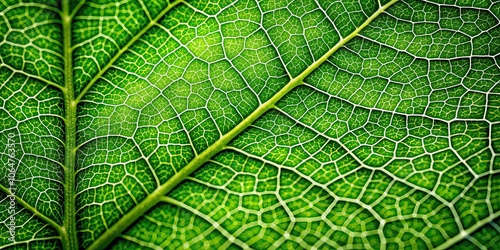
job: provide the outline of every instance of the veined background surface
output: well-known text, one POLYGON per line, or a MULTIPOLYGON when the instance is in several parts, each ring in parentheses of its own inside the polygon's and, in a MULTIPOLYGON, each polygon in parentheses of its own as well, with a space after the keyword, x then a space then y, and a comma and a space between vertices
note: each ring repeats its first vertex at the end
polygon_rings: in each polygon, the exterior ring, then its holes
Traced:
POLYGON ((379 1, 274 0, 204 1, 89 0, 85 1, 0 1, 0 146, 0 218, 0 248, 27 249, 146 249, 210 248, 297 249, 432 249, 500 249, 500 2, 487 0, 379 1))

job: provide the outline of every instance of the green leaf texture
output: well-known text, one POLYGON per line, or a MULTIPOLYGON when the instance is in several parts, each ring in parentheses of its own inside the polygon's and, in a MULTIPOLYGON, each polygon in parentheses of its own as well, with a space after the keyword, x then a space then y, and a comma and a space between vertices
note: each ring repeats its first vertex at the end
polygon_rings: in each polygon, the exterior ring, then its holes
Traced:
POLYGON ((484 0, 306 0, 114 0, 0 0, 0 231, 0 249, 434 249, 500 249, 500 2, 484 0))

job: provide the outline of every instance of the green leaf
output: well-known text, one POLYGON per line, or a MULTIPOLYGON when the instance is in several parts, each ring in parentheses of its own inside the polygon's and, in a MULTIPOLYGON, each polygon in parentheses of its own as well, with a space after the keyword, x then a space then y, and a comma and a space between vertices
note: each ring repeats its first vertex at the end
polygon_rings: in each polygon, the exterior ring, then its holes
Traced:
POLYGON ((334 1, 318 0, 160 1, 130 0, 32 1, 0 0, 0 248, 18 249, 208 249, 320 249, 500 249, 500 2, 486 0, 428 1, 406 0, 334 1))

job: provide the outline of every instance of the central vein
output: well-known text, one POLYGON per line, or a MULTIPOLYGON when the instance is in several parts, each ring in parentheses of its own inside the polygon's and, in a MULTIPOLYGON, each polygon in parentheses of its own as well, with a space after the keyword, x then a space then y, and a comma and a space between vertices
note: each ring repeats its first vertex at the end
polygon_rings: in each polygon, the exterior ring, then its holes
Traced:
POLYGON ((75 100, 75 96, 73 82, 73 65, 71 44, 72 30, 71 24, 72 20, 70 12, 70 0, 64 0, 62 3, 62 16, 63 38, 64 68, 64 75, 65 75, 63 91, 64 107, 65 137, 64 178, 64 197, 63 214, 64 218, 61 236, 62 240, 63 248, 67 250, 79 249, 76 228, 75 203, 75 179, 76 157, 76 112, 77 104, 75 100))
POLYGON ((304 79, 323 63, 336 51, 357 35, 362 30, 378 16, 398 0, 393 0, 382 6, 360 26, 348 36, 342 39, 332 48, 325 54, 288 83, 270 99, 261 105, 246 118, 235 127, 198 155, 166 182, 159 187, 125 215, 97 239, 88 249, 102 249, 109 245, 124 230, 155 205, 162 200, 165 195, 215 155, 224 149, 229 142, 242 132, 256 120, 270 109, 289 92, 296 87, 302 84, 304 79))

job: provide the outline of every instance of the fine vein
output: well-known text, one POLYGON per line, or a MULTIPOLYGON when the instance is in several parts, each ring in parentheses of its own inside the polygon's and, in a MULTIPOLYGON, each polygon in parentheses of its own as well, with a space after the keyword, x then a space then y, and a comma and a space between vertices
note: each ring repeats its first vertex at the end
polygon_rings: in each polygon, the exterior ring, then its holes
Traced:
POLYGON ((444 243, 436 248, 436 250, 447 249, 448 249, 457 243, 464 239, 468 237, 476 231, 496 219, 500 216, 500 211, 498 211, 479 221, 472 226, 462 231, 453 237, 449 239, 444 243))

